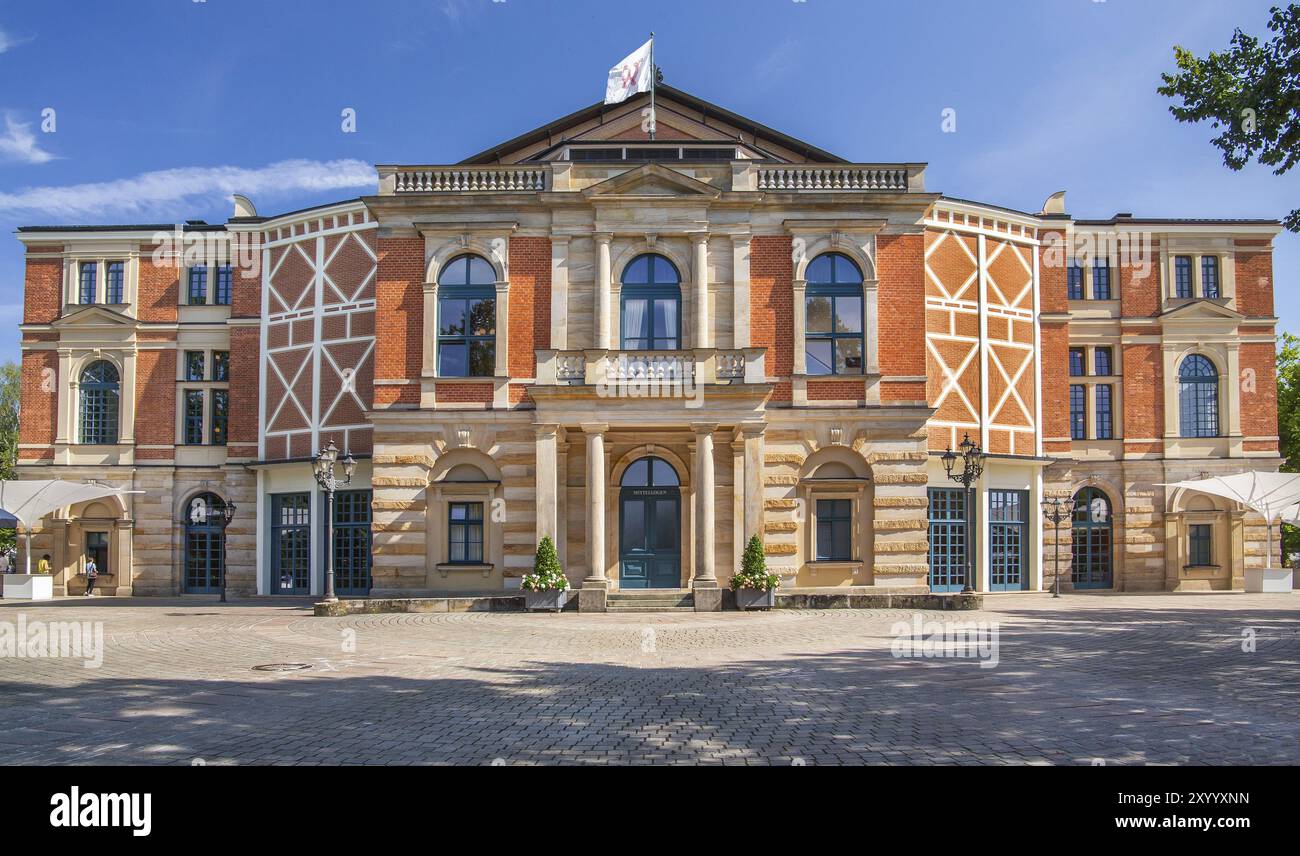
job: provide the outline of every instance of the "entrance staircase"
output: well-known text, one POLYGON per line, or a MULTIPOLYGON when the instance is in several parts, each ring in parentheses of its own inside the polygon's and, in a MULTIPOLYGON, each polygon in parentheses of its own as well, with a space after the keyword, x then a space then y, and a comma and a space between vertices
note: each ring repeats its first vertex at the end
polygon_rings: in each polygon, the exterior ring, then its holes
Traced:
POLYGON ((607 613, 639 613, 694 612, 694 598, 690 589, 642 589, 634 590, 611 591, 607 596, 607 613))

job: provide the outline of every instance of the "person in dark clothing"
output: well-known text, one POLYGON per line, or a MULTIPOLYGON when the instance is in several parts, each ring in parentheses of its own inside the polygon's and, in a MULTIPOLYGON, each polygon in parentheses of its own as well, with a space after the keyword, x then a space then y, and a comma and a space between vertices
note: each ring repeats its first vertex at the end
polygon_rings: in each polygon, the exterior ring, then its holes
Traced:
POLYGON ((86 568, 87 587, 86 588, 86 596, 94 596, 94 588, 98 573, 97 566, 93 558, 88 557, 86 568))

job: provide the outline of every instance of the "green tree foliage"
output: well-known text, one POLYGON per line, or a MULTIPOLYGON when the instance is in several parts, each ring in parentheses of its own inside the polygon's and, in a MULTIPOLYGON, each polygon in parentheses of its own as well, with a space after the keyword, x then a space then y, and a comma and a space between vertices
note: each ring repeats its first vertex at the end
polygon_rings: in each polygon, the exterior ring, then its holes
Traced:
MULTIPOLYGON (((1199 57, 1178 45, 1174 50, 1178 73, 1161 75, 1165 84, 1156 90, 1162 95, 1180 102, 1169 106, 1170 112, 1181 122, 1197 123, 1208 120, 1219 133, 1211 142, 1222 151, 1225 165, 1235 172, 1254 159, 1281 175, 1300 161, 1300 3, 1271 8, 1268 29, 1275 35, 1266 42, 1235 29, 1228 50, 1199 57)), ((1300 232, 1300 208, 1285 217, 1286 229, 1300 232)))
POLYGON ((756 534, 750 538, 743 554, 741 570, 730 578, 732 589, 749 588, 767 591, 778 587, 780 580, 777 574, 769 573, 766 566, 764 549, 760 537, 756 534))
MULTIPOLYGON (((1277 359, 1278 407, 1280 448, 1284 463, 1282 469, 1287 472, 1300 472, 1300 337, 1289 333, 1283 333, 1277 359)), ((1283 555, 1288 557, 1293 553, 1300 552, 1300 528, 1283 525, 1283 555)))
POLYGON ((533 572, 522 577, 521 588, 531 591, 564 590, 568 588, 569 584, 560 564, 555 544, 550 536, 544 536, 537 548, 533 572))
MULTIPOLYGON (((18 363, 10 361, 0 366, 0 480, 7 480, 13 478, 17 461, 21 379, 21 369, 18 363)), ((0 529, 0 550, 8 550, 15 545, 15 530, 0 529)))

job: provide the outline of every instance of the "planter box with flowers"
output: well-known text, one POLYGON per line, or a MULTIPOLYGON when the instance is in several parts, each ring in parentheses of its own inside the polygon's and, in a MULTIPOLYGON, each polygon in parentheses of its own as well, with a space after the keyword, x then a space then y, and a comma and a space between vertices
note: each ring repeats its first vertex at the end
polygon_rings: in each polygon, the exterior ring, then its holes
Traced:
POLYGON ((537 549, 533 572, 525 575, 521 578, 521 588, 525 593, 526 608, 530 611, 561 611, 567 601, 569 583, 560 565, 555 545, 550 536, 544 536, 537 549))
POLYGON ((737 608, 742 610, 769 609, 775 605, 775 592, 780 584, 779 575, 769 572, 766 566, 763 545, 758 535, 753 535, 747 545, 742 560, 742 567, 731 579, 731 585, 735 598, 737 608))

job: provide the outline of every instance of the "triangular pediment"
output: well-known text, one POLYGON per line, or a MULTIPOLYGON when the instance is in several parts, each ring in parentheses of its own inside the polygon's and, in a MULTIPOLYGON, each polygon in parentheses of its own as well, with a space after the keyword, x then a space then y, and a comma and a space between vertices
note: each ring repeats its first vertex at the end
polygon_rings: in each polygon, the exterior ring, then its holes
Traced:
POLYGON ((721 192, 715 187, 658 164, 651 163, 640 166, 584 189, 581 193, 588 198, 601 199, 691 198, 701 200, 718 198, 721 192))
POLYGON ((1200 319, 1237 321, 1243 319, 1244 315, 1213 299, 1197 299, 1189 302, 1163 313, 1161 317, 1165 320, 1176 320, 1183 321, 1200 319))
MULTIPOLYGON (((656 91, 656 143, 736 143, 753 151, 749 156, 782 163, 846 163, 843 158, 753 120, 680 90, 661 84, 656 91)), ((649 93, 640 93, 619 104, 607 105, 599 102, 550 122, 463 160, 461 164, 521 163, 543 159, 558 146, 573 142, 628 141, 647 141, 650 135, 641 125, 650 100, 649 93)))
POLYGON ((97 305, 91 305, 73 311, 52 322, 50 326, 56 328, 70 328, 92 326, 100 327, 107 326, 129 327, 135 325, 135 320, 119 312, 97 305))

